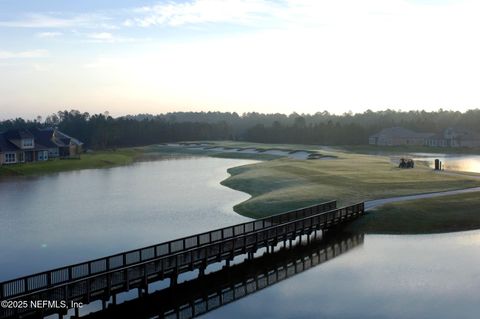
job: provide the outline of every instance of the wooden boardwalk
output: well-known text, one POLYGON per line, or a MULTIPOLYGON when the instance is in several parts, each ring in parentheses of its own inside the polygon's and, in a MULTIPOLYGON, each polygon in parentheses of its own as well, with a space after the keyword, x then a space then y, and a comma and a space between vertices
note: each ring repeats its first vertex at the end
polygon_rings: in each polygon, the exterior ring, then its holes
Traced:
POLYGON ((273 285, 335 258, 363 244, 364 234, 335 234, 331 236, 322 236, 322 238, 313 238, 309 244, 299 243, 292 247, 286 246, 282 247, 277 251, 240 263, 177 285, 116 305, 110 305, 106 309, 84 316, 85 319, 104 319, 125 317, 130 318, 180 318, 185 319, 199 316, 273 285))
MULTIPOLYGON (((324 203, 284 213, 175 240, 52 270, 0 283, 0 300, 54 300, 68 302, 74 301, 86 304, 96 300, 116 300, 116 294, 138 288, 147 293, 149 283, 169 278, 171 285, 175 285, 179 274, 197 269, 202 275, 209 264, 224 261, 228 263, 236 256, 246 254, 250 257, 257 249, 275 247, 278 243, 294 240, 296 237, 332 227, 357 217, 364 213, 364 203, 338 208, 335 201, 324 203)), ((40 317, 54 313, 64 314, 67 309, 48 308, 41 311, 37 309, 10 309, 0 308, 0 318, 24 317, 31 314, 40 317)))

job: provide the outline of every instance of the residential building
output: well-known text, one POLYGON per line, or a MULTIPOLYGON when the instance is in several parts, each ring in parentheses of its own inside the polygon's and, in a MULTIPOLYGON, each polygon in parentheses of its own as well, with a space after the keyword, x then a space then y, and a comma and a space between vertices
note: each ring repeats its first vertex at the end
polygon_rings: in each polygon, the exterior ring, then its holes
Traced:
POLYGON ((441 134, 436 134, 426 139, 425 144, 425 146, 438 147, 447 147, 451 146, 449 141, 443 137, 445 136, 441 134))
POLYGON ((444 139, 448 141, 449 146, 454 147, 480 147, 480 134, 469 130, 458 128, 449 127, 445 130, 444 135, 444 139))
POLYGON ((430 133, 418 133, 408 129, 401 127, 393 127, 391 128, 386 128, 380 131, 380 132, 369 137, 369 144, 374 145, 390 146, 409 145, 425 145, 427 139, 435 135, 436 134, 430 133))
POLYGON ((45 129, 19 129, 9 130, 0 134, 0 165, 7 164, 11 164, 28 162, 45 161, 51 158, 65 158, 78 156, 82 151, 82 147, 83 143, 53 128, 45 129))
POLYGON ((450 127, 445 130, 443 134, 423 133, 418 133, 411 130, 400 127, 393 127, 384 129, 378 133, 369 137, 369 144, 374 145, 392 146, 409 145, 439 147, 480 147, 480 134, 468 130, 450 127))

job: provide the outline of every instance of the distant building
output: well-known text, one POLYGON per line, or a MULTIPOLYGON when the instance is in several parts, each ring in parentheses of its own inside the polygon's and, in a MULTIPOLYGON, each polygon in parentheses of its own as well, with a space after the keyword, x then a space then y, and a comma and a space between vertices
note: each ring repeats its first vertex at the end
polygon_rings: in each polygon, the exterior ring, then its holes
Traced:
POLYGON ((411 130, 400 127, 393 127, 384 129, 378 133, 369 137, 369 144, 374 145, 390 146, 409 145, 440 147, 480 147, 480 134, 468 130, 449 127, 445 130, 443 134, 425 133, 418 133, 411 130))
POLYGON ((436 135, 432 133, 418 133, 408 129, 401 127, 393 127, 391 128, 386 128, 380 131, 380 132, 369 137, 369 144, 374 145, 390 146, 409 145, 425 145, 428 138, 436 135))
POLYGON ((63 158, 76 157, 81 153, 83 143, 78 140, 52 128, 44 129, 23 129, 9 130, 0 134, 0 165, 7 164, 42 161, 46 161, 50 158, 63 158))
POLYGON ((480 134, 469 130, 450 127, 445 130, 444 134, 444 138, 448 143, 449 146, 454 147, 480 147, 480 134))
POLYGON ((444 138, 444 136, 440 134, 435 134, 427 139, 425 142, 425 146, 438 147, 447 147, 451 146, 448 140, 444 138))

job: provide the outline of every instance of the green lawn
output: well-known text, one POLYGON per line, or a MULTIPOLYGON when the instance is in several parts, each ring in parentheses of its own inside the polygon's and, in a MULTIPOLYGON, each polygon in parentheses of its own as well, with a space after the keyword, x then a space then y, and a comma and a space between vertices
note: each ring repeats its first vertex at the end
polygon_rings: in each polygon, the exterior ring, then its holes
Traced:
MULTIPOLYGON (((163 146, 154 146, 146 148, 147 152, 152 152, 203 155, 230 158, 247 158, 265 160, 259 163, 236 167, 229 169, 230 177, 222 182, 223 185, 251 194, 250 199, 235 206, 234 210, 243 215, 256 218, 329 200, 336 199, 341 206, 367 200, 480 186, 480 179, 466 173, 451 175, 435 172, 423 163, 417 163, 416 169, 402 170, 391 163, 389 157, 340 152, 308 145, 277 145, 222 141, 212 143, 210 147, 245 148, 253 148, 261 150, 278 149, 288 151, 303 150, 336 157, 328 160, 295 160, 267 154, 243 154, 163 146)), ((346 229, 372 233, 415 234, 467 230, 480 228, 480 194, 473 193, 390 204, 383 206, 348 225, 346 229)))
POLYGON ((342 153, 337 153, 338 159, 322 160, 294 160, 284 158, 232 168, 228 172, 232 175, 221 184, 248 193, 253 197, 235 206, 235 211, 243 215, 251 217, 260 217, 325 201, 335 199, 342 205, 373 199, 386 198, 394 196, 415 194, 480 186, 480 180, 466 175, 448 175, 434 172, 425 165, 418 164, 415 169, 404 170, 396 167, 390 161, 388 157, 342 153))
POLYGON ((120 149, 115 151, 102 151, 83 154, 81 155, 80 159, 58 160, 60 159, 51 160, 43 162, 26 163, 0 166, 0 176, 19 176, 38 175, 72 170, 98 168, 104 168, 129 164, 133 162, 143 151, 140 149, 120 149))
MULTIPOLYGON (((221 183, 226 186, 250 194, 250 199, 235 206, 234 210, 243 215, 256 218, 321 202, 336 199, 340 206, 368 200, 398 196, 466 188, 480 186, 480 180, 471 174, 446 174, 435 172, 424 163, 417 163, 415 169, 401 170, 391 163, 389 157, 335 151, 329 148, 327 150, 312 145, 266 144, 224 141, 209 141, 210 147, 245 148, 253 148, 262 150, 277 149, 290 151, 295 150, 303 150, 336 157, 328 160, 297 160, 273 156, 266 154, 245 154, 214 152, 214 153, 198 149, 192 150, 185 148, 159 147, 165 151, 172 151, 221 157, 262 159, 267 160, 259 163, 236 167, 229 169, 230 177, 221 183)), ((352 226, 365 230, 370 223, 380 232, 386 232, 375 225, 390 225, 387 232, 396 233, 407 233, 443 231, 443 226, 436 229, 438 225, 434 223, 429 231, 424 225, 421 229, 411 224, 407 225, 402 223, 402 216, 398 214, 387 214, 377 213, 366 216, 352 226)), ((461 209, 471 209, 470 202, 464 205, 461 209)), ((395 212, 405 210, 400 206, 395 212)), ((448 217, 445 222, 450 223, 448 217)), ((426 212, 431 208, 426 207, 426 212)))
POLYGON ((480 193, 468 193, 464 194, 447 196, 387 204, 377 209, 354 221, 347 226, 345 230, 353 230, 367 233, 386 234, 422 234, 471 230, 480 228, 480 193))

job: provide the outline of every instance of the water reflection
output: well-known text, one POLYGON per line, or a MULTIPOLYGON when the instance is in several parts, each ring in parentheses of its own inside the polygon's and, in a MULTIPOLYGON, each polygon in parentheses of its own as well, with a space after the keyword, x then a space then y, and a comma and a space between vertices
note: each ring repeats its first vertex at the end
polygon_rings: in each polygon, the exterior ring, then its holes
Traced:
POLYGON ((458 171, 471 172, 476 173, 480 173, 480 156, 476 155, 455 155, 439 154, 417 153, 413 153, 413 155, 417 161, 426 161, 430 167, 434 168, 434 160, 439 158, 442 162, 442 165, 445 170, 458 171))
POLYGON ((468 232, 418 236, 366 235, 362 247, 300 275, 293 280, 275 285, 275 289, 268 289, 256 294, 254 298, 245 298, 209 314, 208 318, 384 318, 430 318, 443 319, 458 318, 477 319, 480 312, 480 306, 478 294, 480 290, 480 240, 480 230, 468 232))
POLYGON ((116 318, 121 317, 150 318, 156 316, 163 318, 190 318, 199 316, 285 280, 346 253, 356 247, 363 244, 363 234, 354 234, 343 233, 339 234, 330 234, 321 239, 313 239, 310 243, 300 242, 293 247, 283 247, 279 251, 261 256, 230 267, 226 267, 220 270, 140 298, 117 305, 111 305, 105 310, 85 316, 85 318, 116 318))
POLYGON ((248 195, 220 185, 220 181, 228 177, 227 168, 250 163, 255 161, 211 158, 176 158, 171 160, 162 160, 143 162, 128 166, 105 169, 82 170, 32 178, 18 178, 0 181, 0 253, 0 281, 65 265, 144 246, 220 227, 238 223, 248 220, 233 211, 232 207, 242 201, 248 199, 248 195))

